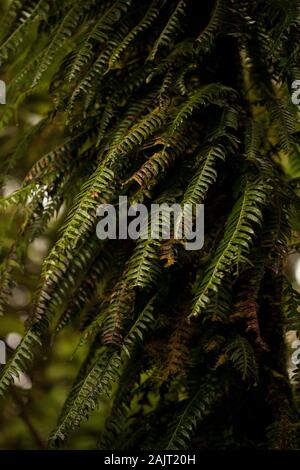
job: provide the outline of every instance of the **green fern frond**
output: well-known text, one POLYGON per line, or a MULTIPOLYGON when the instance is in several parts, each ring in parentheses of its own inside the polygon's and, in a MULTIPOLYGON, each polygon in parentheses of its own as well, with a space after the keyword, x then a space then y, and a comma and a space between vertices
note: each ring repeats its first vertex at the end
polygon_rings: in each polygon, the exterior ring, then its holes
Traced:
POLYGON ((206 27, 200 34, 197 38, 197 46, 199 50, 207 52, 209 51, 215 38, 222 30, 226 20, 226 13, 227 13, 224 0, 216 0, 216 1, 209 23, 206 27))
POLYGON ((87 374, 82 380, 75 384, 67 401, 68 405, 63 411, 60 417, 56 428, 53 432, 50 438, 50 443, 56 445, 60 442, 65 440, 72 431, 81 424, 83 419, 87 419, 89 415, 96 407, 101 396, 109 396, 111 392, 113 384, 117 381, 119 377, 120 357, 118 352, 108 350, 98 354, 99 356, 91 367, 87 374))
POLYGON ((216 181, 217 177, 217 171, 215 167, 218 160, 224 161, 226 157, 226 153, 224 147, 221 145, 215 145, 209 149, 205 152, 204 157, 200 160, 201 164, 192 179, 184 195, 183 203, 190 204, 201 204, 204 200, 207 192, 210 187, 216 181))
POLYGON ((165 73, 173 67, 188 65, 190 61, 194 61, 197 57, 196 49, 193 46, 194 40, 190 38, 187 38, 175 45, 175 46, 171 51, 168 56, 161 60, 157 67, 151 72, 147 78, 147 83, 149 83, 157 76, 163 75, 165 73))
POLYGON ((15 54, 17 50, 24 41, 24 36, 30 31, 30 27, 36 20, 36 22, 40 21, 42 17, 46 15, 47 11, 47 2, 44 0, 40 0, 37 2, 33 2, 30 4, 28 9, 23 10, 22 15, 23 16, 22 20, 18 26, 4 42, 0 46, 0 63, 2 64, 8 60, 10 54, 15 54))
POLYGON ((73 91, 71 96, 69 100, 68 112, 71 116, 75 105, 76 101, 78 101, 80 97, 89 95, 97 84, 98 86, 102 83, 100 82, 105 79, 105 74, 107 71, 109 59, 111 54, 123 36, 127 32, 127 28, 124 26, 114 34, 106 44, 105 49, 100 52, 97 56, 96 60, 92 64, 85 75, 81 78, 73 91))
POLYGON ((76 154, 79 148, 79 144, 82 140, 82 138, 86 133, 86 131, 78 134, 74 136, 69 137, 63 144, 61 144, 52 151, 48 153, 42 157, 38 160, 27 174, 25 178, 25 183, 37 182, 42 179, 46 174, 48 178, 50 172, 54 172, 58 170, 68 166, 68 164, 71 160, 76 154))
POLYGON ((41 79, 44 74, 52 63, 55 58, 58 51, 63 47, 66 42, 72 35, 77 28, 80 23, 82 17, 83 11, 81 4, 76 2, 70 9, 64 17, 58 27, 50 43, 45 52, 42 60, 35 74, 32 84, 33 87, 37 85, 41 79))
POLYGON ((122 350, 129 358, 132 356, 138 342, 143 342, 145 336, 150 330, 154 329, 155 323, 155 319, 153 314, 155 305, 157 298, 155 294, 149 301, 144 308, 132 325, 128 333, 125 338, 122 346, 122 350))
POLYGON ((114 345, 119 346, 123 341, 123 324, 131 315, 134 308, 135 298, 135 293, 131 286, 125 281, 121 280, 114 288, 108 305, 106 311, 106 317, 103 324, 102 339, 103 344, 108 345, 114 345))
POLYGON ((132 287, 138 287, 144 289, 150 288, 157 283, 161 272, 159 253, 160 241, 155 239, 156 240, 150 239, 144 240, 138 240, 136 247, 128 263, 128 266, 126 274, 126 279, 132 287))
POLYGON ((144 117, 130 129, 127 135, 123 138, 121 142, 117 144, 115 148, 110 152, 108 156, 108 160, 113 162, 117 158, 123 157, 134 150, 138 146, 140 146, 159 129, 165 124, 167 118, 165 110, 157 108, 144 117))
POLYGON ((212 387, 202 386, 182 407, 182 410, 176 418, 175 424, 168 437, 168 441, 165 447, 166 450, 182 450, 187 449, 199 423, 207 415, 211 412, 211 410, 219 396, 212 387))
POLYGON ((142 165, 140 169, 133 174, 129 181, 134 180, 143 188, 149 187, 154 181, 159 182, 166 174, 178 158, 183 157, 186 151, 192 147, 191 142, 191 137, 193 133, 188 137, 186 137, 184 132, 176 132, 172 135, 161 136, 158 140, 164 145, 162 150, 153 155, 142 165))
POLYGON ((224 236, 216 250, 216 256, 207 270, 200 284, 191 315, 189 316, 198 316, 202 310, 210 303, 212 291, 217 292, 227 272, 232 272, 233 267, 237 266, 240 261, 245 262, 245 257, 248 253, 252 243, 254 232, 252 223, 261 224, 262 218, 262 206, 266 203, 268 187, 264 181, 246 182, 246 186, 242 195, 235 205, 228 219, 224 236))
POLYGON ((13 0, 10 4, 9 8, 5 12, 4 18, 0 26, 0 37, 1 41, 11 30, 12 26, 16 24, 16 21, 21 20, 28 12, 28 10, 24 10, 24 2, 21 0, 13 0))
POLYGON ((146 12, 144 16, 141 20, 126 36, 118 46, 113 52, 109 60, 108 65, 109 69, 117 68, 117 63, 128 47, 137 36, 145 30, 150 28, 155 21, 159 14, 159 10, 165 2, 162 0, 153 0, 146 12))
POLYGON ((7 197, 0 197, 0 207, 2 211, 4 211, 11 207, 20 205, 21 206, 25 206, 32 195, 34 194, 36 195, 41 192, 41 189, 33 184, 24 187, 14 192, 10 195, 7 197))
POLYGON ((181 28, 181 18, 185 15, 186 1, 184 0, 180 0, 177 4, 175 9, 168 21, 168 22, 161 33, 158 38, 155 42, 153 47, 149 55, 148 60, 153 61, 155 58, 159 49, 162 48, 168 48, 181 28))
POLYGON ((238 336, 232 340, 226 348, 225 354, 228 356, 229 360, 233 363, 234 367, 238 370, 241 375, 243 380, 249 380, 255 383, 257 382, 258 374, 258 370, 253 348, 250 343, 247 339, 240 336, 238 336))
POLYGON ((27 363, 32 361, 34 348, 41 346, 41 336, 42 332, 41 328, 33 327, 26 332, 21 342, 12 356, 8 361, 3 369, 0 374, 0 396, 2 397, 7 389, 11 384, 14 380, 14 379, 18 377, 21 372, 25 372, 27 363))
POLYGON ((19 256, 17 252, 17 249, 14 243, 10 249, 8 254, 0 265, 0 315, 4 314, 4 308, 11 294, 12 289, 16 283, 12 276, 14 270, 20 268, 20 263, 19 256))
POLYGON ((172 123, 172 127, 174 130, 178 129, 191 114, 196 110, 201 107, 207 106, 211 104, 217 104, 219 100, 227 97, 231 99, 235 97, 235 91, 232 89, 223 85, 216 83, 210 83, 212 84, 204 85, 196 91, 191 93, 187 96, 187 100, 182 104, 175 118, 172 123))
POLYGON ((108 268, 112 257, 110 253, 103 253, 102 251, 88 271, 86 277, 77 290, 74 297, 71 298, 66 308, 57 322, 55 333, 59 333, 63 328, 77 317, 78 317, 86 305, 92 301, 90 300, 97 295, 97 284, 108 268))
POLYGON ((289 154, 289 158, 288 163, 290 174, 294 177, 299 177, 300 175, 300 154, 299 147, 295 145, 293 145, 289 154))
POLYGON ((276 122, 278 131, 278 137, 280 145, 283 150, 289 151, 294 143, 293 134, 295 130, 295 119, 293 115, 280 99, 275 99, 270 104, 270 113, 272 118, 276 122))
POLYGON ((63 250, 71 245, 71 247, 75 248, 79 242, 84 240, 89 232, 95 225, 96 218, 97 216, 96 211, 100 203, 108 203, 114 191, 114 180, 115 176, 113 171, 100 164, 84 186, 73 206, 68 216, 63 229, 63 233, 53 250, 54 255, 58 249, 58 251, 63 250))
POLYGON ((102 13, 91 30, 88 32, 87 36, 82 45, 79 49, 73 61, 72 67, 70 69, 68 76, 69 81, 71 81, 77 77, 81 71, 91 60, 94 54, 93 49, 93 44, 95 41, 99 43, 106 42, 113 29, 114 24, 118 21, 120 21, 121 15, 125 13, 132 2, 132 0, 117 0, 109 5, 107 9, 102 13))
POLYGON ((121 433, 122 425, 126 431, 127 427, 127 421, 130 410, 127 405, 121 402, 120 404, 114 404, 112 412, 108 422, 106 424, 105 429, 101 435, 100 439, 97 446, 98 450, 104 450, 117 448, 116 446, 117 438, 121 433))
POLYGON ((69 249, 62 252, 51 252, 45 260, 43 266, 41 276, 41 285, 38 290, 33 308, 31 322, 39 324, 43 323, 47 325, 51 319, 56 307, 61 304, 66 295, 74 289, 80 279, 77 274, 79 270, 83 275, 87 271, 92 258, 97 255, 99 248, 98 240, 93 239, 93 243, 89 243, 82 247, 80 252, 73 258, 69 249))
POLYGON ((245 145, 246 157, 249 161, 254 163, 256 162, 260 152, 261 141, 262 137, 262 132, 261 128, 258 123, 252 120, 249 124, 245 137, 245 145))

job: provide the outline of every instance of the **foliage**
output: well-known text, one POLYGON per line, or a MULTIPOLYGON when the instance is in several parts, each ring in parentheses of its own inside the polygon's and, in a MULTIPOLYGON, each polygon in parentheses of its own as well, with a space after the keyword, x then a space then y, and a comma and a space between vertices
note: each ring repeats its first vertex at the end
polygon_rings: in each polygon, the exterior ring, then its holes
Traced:
POLYGON ((9 5, 0 26, 0 58, 8 88, 0 125, 5 134, 16 118, 37 97, 46 101, 40 122, 25 126, 14 148, 4 148, 1 166, 1 184, 21 169, 21 159, 37 148, 19 190, 0 200, 2 215, 15 221, 19 229, 9 235, 0 252, 0 307, 4 314, 10 315, 9 298, 22 273, 26 272, 26 253, 33 241, 52 232, 51 246, 38 275, 23 338, 0 373, 0 393, 3 398, 18 373, 33 370, 35 361, 50 335, 53 349, 64 329, 72 326, 85 357, 49 440, 52 447, 64 444, 92 413, 107 418, 105 427, 99 425, 98 446, 120 449, 141 448, 163 449, 253 447, 284 448, 300 447, 300 441, 281 438, 289 435, 299 421, 299 386, 291 386, 286 371, 284 334, 290 319, 300 331, 295 293, 289 286, 285 266, 288 253, 299 248, 299 138, 296 109, 290 103, 290 85, 297 76, 300 13, 298 0, 265 1, 127 0, 38 0, 15 0, 9 5), (119 195, 127 195, 131 202, 205 203, 205 246, 198 252, 187 251, 175 240, 99 241, 96 236, 97 208, 101 203, 117 203, 119 195), (40 144, 48 134, 52 143, 40 144), (103 405, 109 397, 109 410, 103 405))

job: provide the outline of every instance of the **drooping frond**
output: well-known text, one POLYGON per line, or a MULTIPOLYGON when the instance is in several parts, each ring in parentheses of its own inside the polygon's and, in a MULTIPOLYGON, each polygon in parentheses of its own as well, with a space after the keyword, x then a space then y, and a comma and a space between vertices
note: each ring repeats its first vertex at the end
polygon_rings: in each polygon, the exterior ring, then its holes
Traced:
POLYGON ((178 450, 187 449, 191 439, 196 430, 197 425, 206 415, 210 413, 213 406, 218 397, 214 389, 202 385, 195 394, 182 405, 182 410, 175 419, 175 423, 171 429, 166 446, 165 445, 166 450, 178 450))
POLYGON ((184 122, 194 111, 200 107, 206 106, 210 104, 214 104, 220 102, 223 97, 234 97, 235 93, 234 90, 224 86, 217 83, 213 83, 208 85, 204 85, 195 92, 189 95, 186 101, 182 105, 172 124, 174 130, 178 129, 184 122))
POLYGON ((222 29, 226 21, 226 13, 225 4, 224 0, 217 0, 213 9, 209 23, 199 35, 197 39, 198 44, 196 45, 201 49, 199 50, 209 51, 216 36, 222 29))
POLYGON ((175 9, 163 30, 155 42, 151 51, 148 58, 150 61, 154 60, 157 54, 158 50, 162 47, 167 48, 174 39, 174 37, 179 30, 180 32, 181 24, 181 17, 185 14, 186 0, 180 0, 177 4, 175 9))
POLYGON ((132 287, 149 288, 157 283, 158 280, 161 273, 161 268, 159 256, 159 251, 160 241, 152 238, 145 240, 139 240, 133 253, 128 263, 128 269, 125 277, 132 287))
POLYGON ((37 2, 29 2, 28 7, 23 10, 19 14, 19 23, 16 29, 4 40, 0 46, 0 63, 3 64, 3 62, 8 60, 10 54, 14 54, 17 49, 24 41, 24 37, 30 30, 30 28, 35 21, 39 20, 39 15, 44 16, 47 10, 47 2, 44 0, 40 0, 37 2))
POLYGON ((258 374, 257 365, 253 349, 251 345, 248 340, 240 336, 238 336, 232 340, 226 348, 225 354, 228 358, 234 365, 237 371, 239 371, 243 380, 257 380, 258 374))
POLYGON ((129 358, 132 356, 136 347, 137 343, 142 342, 146 333, 150 330, 154 329, 155 323, 155 319, 153 314, 156 300, 157 299, 156 295, 151 298, 137 318, 131 327, 123 342, 122 349, 129 358))
POLYGON ((150 28, 158 16, 159 12, 159 8, 165 3, 163 0, 153 0, 153 1, 147 10, 144 16, 141 20, 126 36, 118 46, 113 52, 110 57, 109 62, 109 69, 117 67, 117 63, 128 47, 140 33, 149 28, 150 28))
POLYGON ((27 363, 32 361, 34 348, 41 346, 41 338, 40 331, 34 327, 26 332, 22 340, 15 353, 11 357, 1 372, 0 379, 0 396, 2 397, 7 389, 11 384, 14 380, 14 379, 18 377, 20 373, 26 370, 27 363))
POLYGON ((147 187, 155 181, 159 181, 168 171, 173 166, 177 159, 184 155, 186 151, 191 149, 188 147, 192 145, 190 139, 185 137, 184 132, 177 132, 172 135, 167 135, 159 138, 158 143, 163 144, 163 149, 153 155, 142 165, 140 169, 133 174, 130 180, 134 180, 143 188, 147 187))
POLYGON ((34 77, 32 85, 36 86, 55 58, 58 51, 65 43, 67 38, 70 37, 79 25, 84 11, 80 3, 76 2, 74 4, 66 14, 58 26, 56 31, 51 41, 44 54, 44 56, 39 64, 34 77))
POLYGON ((50 441, 54 443, 65 440, 68 433, 76 427, 78 427, 83 419, 88 417, 91 411, 95 409, 99 396, 109 395, 111 391, 113 383, 118 379, 118 370, 120 362, 119 353, 114 351, 107 351, 97 357, 95 362, 87 372, 87 375, 74 385, 67 402, 67 405, 63 410, 58 422, 57 426, 52 435, 50 441))
POLYGON ((101 12, 100 17, 84 38, 83 42, 74 58, 73 62, 68 75, 70 81, 76 77, 84 66, 93 58, 93 43, 95 42, 102 43, 106 41, 113 30, 116 21, 120 20, 121 15, 125 12, 132 2, 132 0, 118 0, 111 3, 107 9, 101 12))
POLYGON ((199 168, 196 172, 191 181, 186 191, 183 199, 183 203, 188 204, 201 204, 204 200, 207 192, 210 187, 216 181, 217 177, 217 171, 215 167, 218 161, 219 160, 224 161, 226 157, 226 153, 222 145, 217 145, 212 147, 205 152, 203 158, 199 158, 200 162, 199 168))
POLYGON ((69 323, 79 316, 82 310, 97 294, 97 284, 108 268, 111 258, 111 254, 107 254, 101 252, 88 271, 85 278, 78 288, 75 296, 71 298, 69 303, 57 322, 56 329, 56 334, 69 323))
POLYGON ((189 345, 193 332, 193 326, 187 323, 186 315, 185 317, 179 319, 167 345, 167 356, 163 365, 161 374, 163 375, 164 379, 177 374, 185 374, 187 365, 189 363, 190 343, 189 345))
MULTIPOLYGON (((2 149, 0 210, 3 245, 0 250, 0 312, 5 313, 4 322, 26 318, 23 339, 0 372, 0 392, 1 398, 19 373, 56 360, 56 355, 44 354, 44 338, 52 338, 47 344, 56 353, 59 342, 79 340, 72 366, 80 369, 72 387, 67 374, 64 379, 70 390, 50 439, 52 446, 64 444, 94 411, 99 429, 99 448, 128 449, 186 449, 283 446, 292 441, 289 436, 299 420, 299 370, 290 385, 287 375, 285 333, 292 328, 299 334, 299 296, 285 273, 289 254, 299 252, 300 207, 298 107, 291 100, 300 57, 299 0, 254 1, 120 0, 14 0, 1 4, 0 39, 1 76, 7 85, 7 105, 1 105, 0 136, 2 149), (101 238, 97 219, 108 204, 116 218, 115 233, 101 238), (204 204, 204 224, 193 215, 183 222, 175 213, 188 205, 204 204), (205 240, 200 251, 178 229, 191 228, 205 240), (119 233, 121 196, 126 196, 131 214, 119 233), (15 301, 23 282, 31 303, 19 309, 15 301), (36 258, 34 252, 40 244, 47 252, 36 258), (35 362, 36 352, 41 347, 43 360, 35 362), (138 218, 141 203, 148 216, 138 218), (10 180, 19 186, 13 193, 10 180)), ((33 395, 40 385, 32 373, 33 395)))
POLYGON ((232 272, 234 267, 237 267, 240 262, 245 262, 248 253, 250 249, 254 233, 253 224, 260 224, 262 221, 262 206, 266 200, 268 187, 264 181, 246 182, 243 194, 237 202, 232 211, 228 219, 223 239, 217 248, 215 257, 206 272, 200 284, 195 300, 191 316, 198 316, 203 308, 210 303, 209 293, 212 291, 217 292, 219 287, 222 283, 224 277, 228 271, 232 272))

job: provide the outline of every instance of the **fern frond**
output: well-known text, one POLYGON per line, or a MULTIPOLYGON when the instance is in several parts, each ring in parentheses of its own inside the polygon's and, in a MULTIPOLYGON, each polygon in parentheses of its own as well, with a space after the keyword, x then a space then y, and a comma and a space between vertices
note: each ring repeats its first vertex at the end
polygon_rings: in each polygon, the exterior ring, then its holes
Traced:
POLYGON ((165 447, 166 450, 180 450, 187 449, 199 423, 207 415, 211 412, 211 410, 219 396, 213 388, 208 386, 201 386, 194 396, 192 396, 190 400, 187 400, 187 403, 182 405, 182 410, 176 418, 175 424, 168 437, 168 441, 165 447))
POLYGON ((1 22, 0 29, 0 37, 1 41, 2 41, 4 37, 8 34, 12 27, 12 26, 16 24, 16 21, 20 21, 28 12, 28 10, 24 9, 24 2, 21 0, 13 0, 5 12, 3 21, 1 22))
POLYGON ((243 380, 249 380, 252 382, 256 383, 258 378, 258 370, 253 348, 248 340, 240 336, 238 336, 232 340, 226 348, 225 354, 228 356, 229 360, 233 363, 234 367, 238 370, 241 375, 243 380))
POLYGON ((134 308, 135 296, 135 292, 129 284, 121 280, 114 288, 108 305, 106 311, 106 317, 103 324, 102 341, 104 345, 114 345, 118 346, 124 341, 122 336, 124 319, 125 320, 129 319, 134 308))
POLYGON ((192 92, 187 96, 187 100, 182 104, 175 118, 172 123, 172 129, 177 130, 192 113, 200 107, 204 107, 209 105, 218 103, 219 100, 223 98, 233 98, 237 95, 233 89, 217 83, 210 83, 212 84, 204 85, 196 91, 192 92))
POLYGON ((136 247, 130 259, 129 260, 126 275, 126 279, 132 287, 138 287, 142 289, 148 289, 157 283, 158 280, 161 273, 161 268, 160 264, 159 251, 160 241, 149 238, 146 240, 138 240, 136 247))
MULTIPOLYGON (((44 52, 43 57, 38 67, 33 80, 32 85, 34 87, 38 84, 44 74, 48 69, 56 57, 57 52, 64 46, 66 42, 73 34, 79 26, 83 16, 84 10, 80 1, 75 3, 63 18, 61 22, 58 26, 56 31, 50 43, 47 48, 44 52)), ((88 0, 89 4, 90 0, 88 0)))
POLYGON ((151 112, 134 125, 125 136, 108 155, 108 160, 114 161, 117 157, 121 157, 126 155, 134 150, 138 146, 140 146, 159 129, 165 124, 167 118, 165 109, 156 108, 151 112))
POLYGON ((32 2, 27 9, 23 10, 22 16, 23 16, 22 20, 19 25, 12 33, 0 46, 0 63, 1 65, 8 60, 10 54, 15 53, 24 40, 24 36, 30 31, 30 27, 34 21, 40 21, 41 17, 46 16, 47 8, 47 2, 44 0, 40 0, 37 2, 32 2))
POLYGON ((109 202, 110 198, 114 191, 114 180, 115 176, 113 171, 100 164, 84 186, 67 218, 62 236, 57 243, 53 250, 53 253, 71 246, 75 248, 79 241, 83 241, 89 232, 95 225, 96 217, 97 217, 96 210, 100 204, 109 202))
POLYGON ((134 180, 143 188, 149 187, 154 182, 158 183, 173 165, 177 159, 184 155, 184 154, 191 145, 191 141, 192 131, 190 136, 186 137, 185 133, 181 131, 182 132, 176 132, 172 135, 168 135, 162 136, 159 140, 164 146, 162 150, 153 155, 142 165, 140 169, 133 174, 129 181, 134 180))
POLYGON ((193 332, 193 326, 187 323, 186 317, 184 317, 179 319, 171 336, 167 346, 167 355, 162 368, 161 375, 165 380, 178 374, 184 376, 187 372, 186 368, 189 363, 190 350, 189 345, 193 332))
POLYGON ((251 162, 256 163, 260 152, 260 148, 262 135, 262 131, 261 128, 258 123, 252 120, 248 125, 245 137, 245 144, 246 158, 251 162))
POLYGON ((299 177, 300 175, 300 153, 298 145, 294 145, 290 150, 288 157, 289 161, 288 159, 289 170, 292 177, 299 177))
POLYGON ((128 415, 130 414, 130 409, 125 403, 121 402, 116 404, 114 403, 112 411, 110 416, 108 422, 106 422, 105 428, 101 436, 96 449, 102 450, 113 449, 117 448, 116 444, 117 438, 121 433, 122 427, 126 430, 127 426, 128 415))
POLYGON ((80 80, 73 91, 71 96, 69 100, 68 111, 71 116, 76 102, 80 97, 85 95, 88 96, 90 92, 95 91, 96 86, 99 86, 104 78, 107 71, 109 58, 112 52, 120 41, 122 36, 126 33, 127 29, 124 25, 123 27, 114 34, 106 44, 105 49, 100 52, 97 56, 96 60, 92 64, 87 72, 80 80))
POLYGON ((216 0, 216 1, 209 23, 206 27, 200 34, 197 39, 197 48, 201 51, 203 50, 208 53, 216 37, 222 30, 226 20, 226 8, 224 0, 216 0))
POLYGON ((107 9, 102 13, 91 30, 88 32, 87 36, 82 45, 79 49, 73 61, 72 67, 70 69, 68 76, 69 81, 71 81, 77 77, 81 71, 90 61, 94 55, 93 48, 93 44, 95 41, 99 43, 104 42, 107 40, 113 29, 114 24, 118 21, 120 21, 121 15, 125 13, 132 2, 132 0, 117 0, 109 5, 107 9))
POLYGON ((82 420, 87 419, 89 415, 96 407, 101 396, 109 396, 111 392, 113 384, 117 381, 119 377, 120 357, 118 352, 107 350, 100 354, 84 378, 74 385, 67 400, 68 405, 63 411, 60 417, 56 428, 53 432, 50 438, 50 444, 56 444, 65 440, 72 431, 81 424, 82 420))
POLYGON ((267 191, 268 187, 264 181, 258 181, 256 182, 247 182, 244 192, 233 208, 227 223, 223 239, 217 248, 215 257, 205 274, 201 282, 191 315, 190 316, 198 316, 203 308, 204 308, 210 303, 211 299, 210 295, 212 291, 217 292, 227 272, 232 272, 233 267, 237 265, 239 261, 245 260, 245 256, 249 251, 254 236, 253 222, 260 224, 262 220, 262 208, 267 198, 267 191))
POLYGON ((11 293, 12 288, 14 287, 16 283, 12 277, 12 274, 15 268, 20 268, 20 263, 18 258, 17 248, 14 243, 10 249, 8 254, 4 260, 0 265, 0 315, 4 314, 4 308, 11 293))
POLYGON ((130 358, 131 358, 138 342, 143 342, 146 334, 154 328, 155 324, 155 319, 153 314, 155 305, 157 298, 155 294, 149 301, 144 308, 132 325, 129 331, 124 340, 122 347, 122 351, 130 358))
POLYGON ((104 275, 110 264, 112 256, 111 253, 104 253, 102 251, 88 271, 86 277, 77 290, 74 297, 71 298, 66 308, 57 322, 55 330, 56 334, 60 332, 62 328, 63 328, 77 317, 78 317, 83 309, 97 294, 97 284, 102 276, 104 275))
POLYGON ((74 289, 80 279, 78 276, 78 269, 83 274, 87 271, 93 257, 97 255, 99 248, 99 241, 94 239, 92 243, 88 243, 80 249, 82 250, 76 254, 73 258, 69 249, 62 252, 51 252, 45 260, 43 264, 41 276, 41 285, 38 290, 33 308, 31 322, 39 324, 43 323, 47 325, 51 319, 56 307, 61 303, 68 293, 74 289))
POLYGON ((219 160, 224 161, 226 157, 226 153, 224 147, 216 144, 216 145, 207 150, 208 151, 204 153, 204 157, 200 160, 201 164, 198 170, 193 177, 184 195, 183 203, 190 204, 200 204, 204 201, 206 194, 208 190, 217 179, 217 171, 215 167, 218 161, 219 160))
MULTIPOLYGON (((285 334, 290 327, 299 332, 299 294, 294 291, 284 271, 290 252, 299 252, 300 202, 298 109, 291 104, 290 90, 299 60, 299 0, 205 1, 198 16, 198 2, 183 0, 5 0, 6 18, 0 20, 0 60, 7 93, 0 120, 2 152, 0 171, 3 246, 0 250, 0 311, 11 311, 13 323, 20 317, 14 287, 20 284, 30 291, 31 304, 24 306, 27 330, 0 373, 0 397, 21 372, 31 371, 35 354, 45 338, 71 343, 78 334, 80 352, 76 364, 88 350, 64 404, 49 443, 62 444, 100 404, 100 446, 116 449, 257 448, 269 445, 293 446, 291 435, 298 417, 299 371, 295 371, 291 388, 286 373, 285 334), (99 240, 98 206, 110 204, 122 227, 119 195, 129 198, 128 240, 99 240), (177 229, 183 222, 177 211, 205 203, 204 245, 199 253, 189 251, 177 229), (49 254, 39 263, 33 259, 31 241, 43 234, 50 242, 49 254), (8 177, 19 180, 25 174, 19 190, 11 194, 8 177), (72 328, 59 340, 55 334, 69 324, 72 328), (141 201, 149 210, 144 212, 138 205, 141 201), (258 433, 252 423, 261 424, 258 433), (218 416, 225 418, 219 427, 218 416)), ((184 232, 197 221, 194 216, 184 219, 184 232)), ((96 437, 90 426, 80 431, 96 437)), ((123 238, 122 230, 113 236, 123 238)))
POLYGON ((140 33, 150 28, 157 18, 159 14, 159 10, 163 5, 166 2, 162 0, 153 0, 146 12, 144 16, 141 20, 126 36, 118 46, 113 52, 109 60, 108 65, 109 69, 117 68, 117 63, 128 47, 140 33))
POLYGON ((168 48, 176 36, 178 32, 181 28, 181 18, 185 15, 186 1, 184 0, 180 0, 177 4, 175 9, 168 21, 168 22, 159 36, 155 42, 153 47, 149 55, 148 60, 153 61, 155 58, 159 49, 162 48, 168 48))
POLYGON ((67 165, 74 157, 77 152, 79 145, 86 133, 86 131, 77 134, 69 137, 65 142, 61 144, 53 150, 42 157, 38 160, 27 174, 25 178, 25 183, 37 182, 45 176, 45 175, 49 176, 49 173, 57 170, 67 166, 67 165))
POLYGON ((33 327, 26 332, 21 342, 3 369, 0 374, 0 396, 3 396, 5 392, 14 379, 18 377, 20 372, 24 372, 26 369, 26 364, 32 361, 34 348, 41 345, 41 336, 42 332, 41 328, 33 327))
POLYGON ((293 134, 295 130, 295 119, 293 115, 280 99, 274 99, 270 104, 270 113, 272 118, 276 122, 278 131, 278 137, 280 145, 283 150, 289 151, 294 143, 293 134))

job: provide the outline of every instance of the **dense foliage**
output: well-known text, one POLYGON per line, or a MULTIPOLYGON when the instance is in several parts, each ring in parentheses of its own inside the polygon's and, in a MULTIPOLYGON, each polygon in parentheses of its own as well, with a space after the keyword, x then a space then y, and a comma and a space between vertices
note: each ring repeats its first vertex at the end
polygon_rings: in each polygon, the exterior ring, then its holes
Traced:
POLYGON ((12 0, 0 24, 0 61, 7 85, 7 105, 1 107, 1 125, 5 130, 25 101, 48 90, 52 102, 42 120, 26 129, 18 143, 1 161, 1 181, 13 173, 31 147, 55 128, 55 145, 33 164, 18 191, 0 199, 1 210, 22 221, 14 241, 1 249, 0 306, 5 315, 10 294, 23 268, 28 245, 48 229, 49 224, 61 209, 65 215, 41 271, 23 339, 0 373, 0 394, 4 396, 18 371, 31 370, 50 333, 53 349, 62 330, 71 324, 77 331, 80 347, 89 348, 49 441, 52 446, 63 444, 99 404, 98 413, 101 417, 103 398, 108 395, 111 401, 104 429, 99 430, 97 448, 114 449, 150 448, 157 449, 262 447, 299 448, 299 379, 297 371, 292 385, 287 374, 285 330, 299 328, 298 298, 286 274, 287 255, 299 248, 299 208, 300 149, 296 107, 291 102, 291 83, 300 76, 300 3, 296 0, 142 0, 12 0), (101 203, 117 203, 119 195, 127 195, 130 202, 205 203, 205 245, 201 251, 186 251, 178 240, 99 241, 96 236, 97 208, 101 203))

